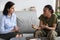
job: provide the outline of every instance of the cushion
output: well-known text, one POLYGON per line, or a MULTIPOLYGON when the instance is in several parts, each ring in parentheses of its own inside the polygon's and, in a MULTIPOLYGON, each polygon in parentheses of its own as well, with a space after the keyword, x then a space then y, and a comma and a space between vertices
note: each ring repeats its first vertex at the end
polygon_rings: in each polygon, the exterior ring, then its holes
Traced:
POLYGON ((28 11, 21 11, 19 12, 15 12, 17 16, 17 24, 20 28, 20 32, 25 33, 31 33, 35 31, 32 27, 32 24, 38 25, 39 24, 38 20, 39 21, 37 17, 37 16, 36 12, 28 11))

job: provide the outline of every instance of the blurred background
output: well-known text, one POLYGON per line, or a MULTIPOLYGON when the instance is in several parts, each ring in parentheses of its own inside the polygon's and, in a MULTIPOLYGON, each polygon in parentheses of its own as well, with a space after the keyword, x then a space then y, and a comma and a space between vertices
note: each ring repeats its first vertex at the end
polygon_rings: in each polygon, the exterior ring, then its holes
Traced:
POLYGON ((43 8, 44 6, 49 4, 52 5, 53 8, 57 16, 58 15, 60 14, 60 8, 59 10, 60 6, 59 8, 60 4, 60 0, 0 0, 0 11, 3 11, 4 6, 7 1, 11 1, 15 3, 15 11, 36 11, 37 15, 38 18, 43 12, 43 8))

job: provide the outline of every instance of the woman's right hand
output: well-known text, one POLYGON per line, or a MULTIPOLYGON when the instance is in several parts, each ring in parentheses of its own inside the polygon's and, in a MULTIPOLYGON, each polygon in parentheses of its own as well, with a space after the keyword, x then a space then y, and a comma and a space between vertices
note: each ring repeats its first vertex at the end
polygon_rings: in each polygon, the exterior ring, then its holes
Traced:
POLYGON ((39 27, 35 25, 32 25, 32 28, 37 29, 39 29, 39 27))
POLYGON ((14 26, 14 30, 18 32, 20 31, 17 25, 15 28, 14 26))
POLYGON ((10 31, 13 32, 19 32, 20 31, 18 27, 14 27, 14 29, 10 31))

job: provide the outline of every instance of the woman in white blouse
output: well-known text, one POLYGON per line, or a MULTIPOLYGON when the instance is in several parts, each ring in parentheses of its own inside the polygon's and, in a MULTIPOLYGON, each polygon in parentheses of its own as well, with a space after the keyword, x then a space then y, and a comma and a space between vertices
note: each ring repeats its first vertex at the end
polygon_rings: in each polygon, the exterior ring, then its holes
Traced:
POLYGON ((3 13, 0 24, 1 25, 0 28, 0 38, 2 38, 6 40, 10 40, 10 38, 17 36, 15 37, 19 37, 20 36, 19 32, 20 34, 18 27, 17 26, 16 19, 16 15, 12 12, 14 12, 14 5, 16 4, 12 3, 14 2, 8 1, 5 6, 4 11, 3 9, 3 13))

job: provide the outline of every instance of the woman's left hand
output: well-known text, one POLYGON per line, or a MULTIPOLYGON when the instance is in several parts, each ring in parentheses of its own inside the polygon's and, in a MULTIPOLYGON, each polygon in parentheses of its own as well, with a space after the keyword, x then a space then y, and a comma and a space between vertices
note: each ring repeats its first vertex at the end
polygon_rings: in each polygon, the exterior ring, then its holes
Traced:
POLYGON ((17 27, 13 28, 16 30, 14 31, 19 31, 19 28, 17 27))

